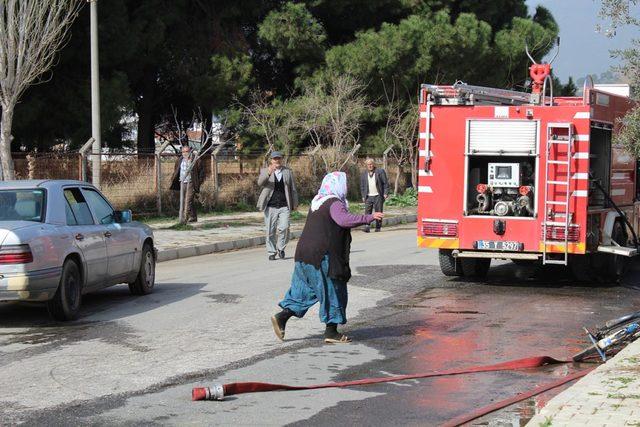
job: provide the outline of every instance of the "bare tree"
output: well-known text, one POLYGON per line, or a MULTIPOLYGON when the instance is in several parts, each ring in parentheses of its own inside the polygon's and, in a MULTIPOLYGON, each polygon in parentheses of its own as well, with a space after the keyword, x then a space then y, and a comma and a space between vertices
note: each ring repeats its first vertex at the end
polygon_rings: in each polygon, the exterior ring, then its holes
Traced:
MULTIPOLYGON (((601 0, 600 17, 609 21, 605 29, 597 28, 609 37, 614 37, 618 27, 630 26, 640 30, 640 20, 637 13, 640 4, 640 0, 601 0)), ((611 51, 612 56, 621 59, 621 64, 612 68, 626 76, 629 80, 633 95, 638 96, 640 92, 640 39, 634 38, 631 42, 631 46, 625 49, 611 51)), ((630 153, 636 156, 640 156, 640 107, 636 106, 619 120, 619 131, 614 133, 614 143, 622 145, 630 153)))
MULTIPOLYGON (((188 175, 197 162, 206 155, 216 156, 219 152, 229 141, 222 139, 222 133, 226 127, 226 123, 215 123, 204 118, 200 109, 194 112, 191 123, 187 126, 178 120, 177 110, 173 109, 175 125, 174 131, 178 141, 188 141, 187 129, 196 124, 202 128, 200 140, 201 146, 199 151, 194 151, 194 156, 189 166, 186 171, 186 175, 188 175), (219 139, 217 147, 214 144, 214 136, 219 139)), ((184 224, 187 219, 184 215, 184 208, 185 198, 184 187, 180 184, 179 207, 179 223, 184 224)))
POLYGON ((396 162, 398 167, 395 180, 394 193, 397 195, 401 172, 407 164, 411 166, 411 172, 412 186, 416 189, 417 179, 418 127, 419 117, 418 109, 413 101, 413 97, 407 96, 408 102, 404 102, 399 98, 397 88, 394 83, 390 93, 385 89, 385 94, 388 112, 385 126, 383 139, 390 155, 396 162))
POLYGON ((0 157, 2 168, 2 178, 6 180, 14 178, 14 167, 11 155, 11 132, 15 106, 27 87, 39 81, 42 75, 54 65, 57 51, 64 45, 71 25, 83 4, 83 0, 1 0, 0 5, 0 105, 2 109, 2 116, 0 126, 0 157))
POLYGON ((329 77, 323 85, 307 86, 303 95, 299 99, 299 116, 297 125, 310 139, 314 146, 321 148, 316 151, 318 156, 322 159, 326 171, 340 170, 352 159, 359 147, 360 132, 364 115, 370 108, 364 93, 365 86, 349 76, 329 77))
MULTIPOLYGON (((607 20, 605 26, 598 25, 597 30, 603 33, 608 37, 615 37, 618 28, 628 26, 636 29, 640 29, 640 19, 637 15, 640 7, 640 0, 601 0, 601 9, 599 14, 601 18, 607 20)), ((634 38, 628 48, 615 50, 610 52, 613 57, 620 59, 620 65, 612 67, 613 70, 622 74, 628 78, 632 89, 636 95, 640 94, 640 39, 634 38)))
POLYGON ((265 160, 272 151, 281 150, 288 156, 291 152, 300 133, 297 127, 297 122, 294 114, 290 111, 293 107, 292 101, 285 101, 281 102, 273 98, 272 94, 263 92, 257 88, 251 95, 249 105, 236 100, 236 104, 241 108, 244 120, 252 130, 264 137, 267 145, 267 150, 265 154, 265 160))

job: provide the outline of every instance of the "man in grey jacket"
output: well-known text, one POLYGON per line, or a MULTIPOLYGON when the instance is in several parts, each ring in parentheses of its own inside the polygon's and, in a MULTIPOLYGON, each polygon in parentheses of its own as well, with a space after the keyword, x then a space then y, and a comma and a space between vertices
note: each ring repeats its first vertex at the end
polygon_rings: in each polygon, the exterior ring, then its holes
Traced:
MULTIPOLYGON (((367 168, 362 174, 360 180, 360 184, 362 199, 365 204, 365 214, 371 214, 372 212, 383 212, 384 201, 388 198, 389 185, 385 170, 384 169, 376 168, 374 160, 368 157, 365 162, 367 168)), ((382 220, 376 220, 375 231, 379 232, 382 224, 382 220)), ((368 224, 363 231, 367 232, 371 231, 368 224)))
POLYGON ((292 171, 282 164, 282 156, 281 152, 273 151, 271 155, 270 166, 261 170, 258 180, 258 184, 261 188, 257 208, 265 213, 266 236, 266 245, 270 260, 275 260, 277 255, 281 258, 285 258, 285 248, 289 240, 289 232, 290 212, 296 210, 298 205, 298 196, 292 171))

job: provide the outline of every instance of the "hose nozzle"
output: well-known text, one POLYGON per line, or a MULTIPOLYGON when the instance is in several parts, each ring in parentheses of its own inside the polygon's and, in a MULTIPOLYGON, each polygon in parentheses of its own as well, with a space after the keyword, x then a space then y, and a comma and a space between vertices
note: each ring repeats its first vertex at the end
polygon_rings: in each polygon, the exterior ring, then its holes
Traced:
POLYGON ((199 387, 193 388, 192 393, 192 401, 211 400, 215 400, 219 401, 224 399, 224 388, 222 384, 215 384, 211 387, 199 387))

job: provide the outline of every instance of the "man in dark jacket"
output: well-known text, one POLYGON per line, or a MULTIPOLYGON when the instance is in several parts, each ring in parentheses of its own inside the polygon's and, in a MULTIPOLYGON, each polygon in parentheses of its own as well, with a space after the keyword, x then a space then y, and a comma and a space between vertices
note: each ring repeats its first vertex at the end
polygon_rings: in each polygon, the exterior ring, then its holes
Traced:
MULTIPOLYGON (((365 214, 370 214, 373 212, 383 212, 383 205, 388 196, 389 186, 388 180, 384 169, 376 168, 373 158, 367 158, 365 162, 367 168, 362 174, 360 180, 360 184, 362 200, 365 204, 365 214)), ((382 224, 382 220, 376 220, 375 231, 379 232, 382 224)), ((369 232, 371 228, 367 224, 364 231, 369 232)))
POLYGON ((171 180, 171 190, 179 191, 182 185, 184 196, 183 213, 183 218, 185 218, 190 222, 197 222, 197 212, 195 204, 196 197, 199 193, 201 185, 205 178, 205 170, 201 163, 200 159, 197 159, 195 154, 189 145, 183 145, 181 149, 181 156, 176 160, 173 174, 171 180), (195 160, 193 167, 188 173, 187 171, 195 160))

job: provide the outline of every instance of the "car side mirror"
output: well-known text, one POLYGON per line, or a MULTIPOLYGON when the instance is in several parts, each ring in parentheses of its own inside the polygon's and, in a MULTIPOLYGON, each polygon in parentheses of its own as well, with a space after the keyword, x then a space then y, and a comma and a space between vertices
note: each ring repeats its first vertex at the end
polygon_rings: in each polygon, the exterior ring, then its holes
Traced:
POLYGON ((116 223, 130 223, 132 220, 132 211, 130 210, 124 210, 122 211, 115 211, 114 214, 114 218, 116 223))

